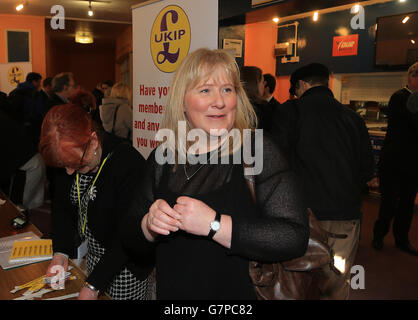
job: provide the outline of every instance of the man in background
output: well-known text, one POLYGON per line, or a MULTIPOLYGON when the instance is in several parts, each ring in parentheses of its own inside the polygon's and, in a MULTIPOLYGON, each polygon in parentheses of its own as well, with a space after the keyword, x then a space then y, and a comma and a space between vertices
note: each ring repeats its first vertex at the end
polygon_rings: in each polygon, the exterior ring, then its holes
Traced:
POLYGON ((270 74, 265 74, 263 75, 264 81, 264 93, 263 97, 268 103, 268 104, 272 110, 279 107, 280 103, 275 99, 273 95, 276 87, 276 80, 274 76, 270 74))
POLYGON ((48 100, 52 95, 53 91, 52 90, 52 77, 48 77, 43 80, 42 87, 40 91, 40 93, 42 96, 44 101, 48 100))
POLYGON ((418 176, 418 130, 414 122, 416 118, 413 114, 407 107, 407 102, 413 92, 418 92, 418 61, 408 69, 408 85, 394 93, 391 97, 389 102, 388 127, 380 157, 379 166, 379 174, 381 198, 381 202, 378 219, 375 223, 374 228, 374 236, 372 245, 377 250, 383 249, 383 238, 388 233, 392 219, 394 220, 393 225, 393 231, 396 247, 405 252, 418 257, 418 251, 411 246, 408 236, 413 216, 414 205, 417 192, 418 176))
POLYGON ((278 127, 283 134, 279 137, 274 137, 280 146, 284 143, 287 148, 289 163, 296 174, 304 192, 307 207, 311 208, 323 229, 336 234, 344 234, 348 236, 344 239, 330 238, 329 244, 335 255, 342 264, 337 266, 344 275, 340 276, 329 270, 327 275, 329 280, 326 286, 321 288, 321 299, 348 299, 349 295, 351 270, 357 251, 359 241, 362 198, 362 188, 373 177, 374 167, 374 161, 371 144, 367 128, 362 118, 350 109, 344 106, 334 98, 332 91, 328 88, 329 76, 329 69, 322 64, 314 63, 297 69, 291 76, 291 92, 297 96, 298 100, 289 100, 280 107, 283 117, 275 117, 273 127, 278 127))
POLYGON ((17 122, 20 124, 28 125, 31 121, 34 116, 39 112, 42 107, 37 100, 37 92, 40 90, 42 77, 39 73, 31 72, 26 75, 26 81, 18 84, 17 88, 10 92, 8 98, 11 105, 11 112, 10 116, 17 122))
POLYGON ((53 106, 58 105, 65 104, 69 102, 69 97, 76 93, 78 87, 75 83, 73 74, 70 72, 65 72, 56 75, 52 80, 52 93, 48 101, 47 106, 47 110, 51 109, 53 106))
POLYGON ((264 130, 271 134, 272 128, 272 123, 273 113, 277 111, 281 104, 274 98, 273 94, 276 87, 276 80, 274 76, 270 74, 263 74, 263 87, 264 85, 262 96, 266 103, 263 107, 264 113, 263 122, 264 130))

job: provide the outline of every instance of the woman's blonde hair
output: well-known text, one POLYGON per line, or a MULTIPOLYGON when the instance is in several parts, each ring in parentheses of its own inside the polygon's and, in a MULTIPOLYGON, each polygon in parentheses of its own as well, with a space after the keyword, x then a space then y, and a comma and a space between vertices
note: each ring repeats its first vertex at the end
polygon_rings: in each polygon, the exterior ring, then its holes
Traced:
POLYGON ((242 133, 244 129, 255 129, 257 122, 256 114, 247 96, 240 80, 239 68, 235 61, 235 58, 225 51, 220 49, 212 50, 205 48, 200 48, 188 55, 180 64, 175 74, 167 96, 166 106, 162 123, 162 128, 170 129, 176 133, 176 137, 178 137, 178 125, 179 121, 186 121, 187 132, 192 128, 184 112, 184 101, 187 90, 191 89, 198 85, 207 81, 216 68, 220 66, 224 68, 232 83, 235 88, 237 96, 237 106, 236 117, 232 129, 237 129, 242 133))
POLYGON ((111 90, 110 97, 111 98, 127 99, 127 100, 131 101, 131 91, 129 87, 123 83, 121 82, 116 82, 118 83, 114 84, 111 90))

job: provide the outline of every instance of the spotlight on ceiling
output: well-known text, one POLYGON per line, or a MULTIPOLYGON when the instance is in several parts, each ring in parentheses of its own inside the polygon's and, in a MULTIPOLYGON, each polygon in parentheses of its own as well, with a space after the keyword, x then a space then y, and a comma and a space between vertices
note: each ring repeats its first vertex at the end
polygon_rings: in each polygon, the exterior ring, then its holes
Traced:
POLYGON ((280 19, 277 17, 276 17, 272 19, 274 21, 272 22, 278 23, 280 19))
POLYGON ((92 11, 91 1, 89 1, 89 7, 88 14, 89 16, 93 16, 94 14, 93 9, 92 11))
POLYGON ((319 12, 317 11, 315 11, 313 15, 313 21, 318 21, 319 17, 319 12))

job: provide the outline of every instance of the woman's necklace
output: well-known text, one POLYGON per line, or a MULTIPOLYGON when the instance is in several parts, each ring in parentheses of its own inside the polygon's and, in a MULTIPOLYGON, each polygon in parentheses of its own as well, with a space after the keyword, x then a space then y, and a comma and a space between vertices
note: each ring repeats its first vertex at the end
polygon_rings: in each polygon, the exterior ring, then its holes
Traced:
POLYGON ((186 164, 183 165, 184 171, 187 181, 189 181, 200 169, 208 163, 210 163, 210 161, 215 154, 217 154, 217 150, 218 150, 217 148, 210 157, 207 162, 207 163, 202 164, 191 176, 188 176, 186 169, 186 164))

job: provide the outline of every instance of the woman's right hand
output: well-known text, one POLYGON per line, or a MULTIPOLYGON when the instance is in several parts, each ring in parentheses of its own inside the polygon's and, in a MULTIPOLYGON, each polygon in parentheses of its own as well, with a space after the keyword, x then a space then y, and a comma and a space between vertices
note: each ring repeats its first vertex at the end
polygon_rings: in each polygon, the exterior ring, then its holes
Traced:
POLYGON ((55 254, 52 259, 47 269, 46 276, 48 277, 52 277, 56 275, 59 271, 59 266, 61 266, 64 270, 65 273, 68 269, 68 258, 65 256, 61 254, 55 254))
POLYGON ((165 200, 157 199, 151 206, 148 213, 144 216, 143 221, 143 226, 145 226, 150 235, 154 238, 153 233, 163 235, 167 235, 171 232, 177 232, 181 226, 181 222, 179 220, 181 217, 179 213, 178 213, 172 208, 169 205, 165 200))

